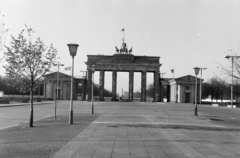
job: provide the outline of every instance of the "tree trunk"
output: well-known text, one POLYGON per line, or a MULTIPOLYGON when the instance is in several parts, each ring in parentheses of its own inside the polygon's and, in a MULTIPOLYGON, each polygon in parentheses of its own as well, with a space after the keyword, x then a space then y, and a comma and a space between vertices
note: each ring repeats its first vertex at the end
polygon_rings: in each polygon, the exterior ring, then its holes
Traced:
POLYGON ((33 127, 33 77, 32 77, 30 89, 30 116, 29 127, 33 127))

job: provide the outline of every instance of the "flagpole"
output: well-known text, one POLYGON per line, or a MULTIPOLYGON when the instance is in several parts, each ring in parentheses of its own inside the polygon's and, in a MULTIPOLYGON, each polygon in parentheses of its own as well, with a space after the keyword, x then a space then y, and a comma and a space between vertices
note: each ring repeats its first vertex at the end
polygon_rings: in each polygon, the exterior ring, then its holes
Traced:
POLYGON ((173 74, 173 80, 174 78, 174 69, 171 70, 171 71, 173 74))
POLYGON ((125 40, 125 29, 120 30, 123 31, 123 43, 125 40))

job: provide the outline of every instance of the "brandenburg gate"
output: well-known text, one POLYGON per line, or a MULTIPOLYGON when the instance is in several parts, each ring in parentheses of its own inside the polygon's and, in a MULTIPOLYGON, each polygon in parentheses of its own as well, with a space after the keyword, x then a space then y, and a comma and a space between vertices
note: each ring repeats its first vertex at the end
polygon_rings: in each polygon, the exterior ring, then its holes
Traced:
POLYGON ((134 56, 132 53, 132 47, 129 51, 126 44, 123 39, 122 46, 120 50, 116 47, 116 52, 113 56, 105 55, 87 55, 88 58, 86 64, 87 65, 88 77, 87 86, 88 98, 91 99, 91 93, 92 75, 91 66, 94 65, 96 66, 96 71, 100 71, 99 92, 99 100, 104 102, 104 85, 105 71, 112 71, 112 101, 116 101, 117 93, 116 94, 117 86, 117 72, 129 72, 129 101, 133 101, 133 96, 134 88, 133 90, 134 80, 134 72, 141 72, 141 101, 144 102, 146 101, 146 91, 147 85, 146 81, 147 73, 149 72, 154 74, 154 89, 155 93, 153 97, 153 101, 157 102, 161 101, 160 96, 159 74, 161 64, 160 63, 160 57, 148 56, 134 56))

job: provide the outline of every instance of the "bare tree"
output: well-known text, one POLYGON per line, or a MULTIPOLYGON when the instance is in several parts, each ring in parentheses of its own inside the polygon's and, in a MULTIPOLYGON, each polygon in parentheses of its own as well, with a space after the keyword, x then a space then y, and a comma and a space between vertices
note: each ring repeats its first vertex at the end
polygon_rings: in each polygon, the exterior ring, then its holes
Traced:
POLYGON ((232 50, 230 48, 227 53, 226 58, 229 59, 229 63, 230 63, 228 67, 221 65, 223 64, 218 63, 220 70, 222 74, 227 76, 228 77, 232 77, 233 74, 233 78, 238 79, 240 79, 240 55, 232 50), (233 68, 232 66, 233 64, 233 68), (228 58, 227 57, 228 56, 228 58))
POLYGON ((227 77, 224 79, 220 79, 222 78, 218 77, 221 81, 226 83, 227 86, 224 88, 228 88, 226 90, 227 93, 231 93, 231 84, 233 84, 233 96, 234 94, 237 99, 239 98, 237 97, 240 93, 239 84, 237 84, 237 82, 240 78, 240 55, 234 51, 230 49, 229 49, 227 53, 225 52, 227 54, 226 57, 226 58, 230 60, 228 60, 230 64, 227 67, 222 65, 223 64, 218 63, 221 74, 225 75, 227 77))
POLYGON ((7 49, 5 53, 6 60, 8 64, 4 66, 7 76, 11 77, 16 79, 16 81, 20 82, 23 87, 29 87, 25 90, 30 92, 30 116, 29 127, 33 127, 33 92, 37 86, 36 84, 49 70, 53 65, 56 59, 57 51, 51 43, 49 48, 45 46, 44 42, 38 37, 35 42, 32 42, 32 35, 34 32, 32 28, 26 26, 26 28, 21 31, 17 38, 12 36, 11 42, 9 47, 6 47, 7 49), (28 38, 25 37, 25 33, 27 34, 28 38))

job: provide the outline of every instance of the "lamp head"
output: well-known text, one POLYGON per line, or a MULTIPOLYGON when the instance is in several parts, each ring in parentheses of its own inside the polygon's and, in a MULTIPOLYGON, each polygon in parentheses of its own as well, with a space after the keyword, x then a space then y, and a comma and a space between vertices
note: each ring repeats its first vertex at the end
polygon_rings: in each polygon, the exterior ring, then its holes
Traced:
POLYGON ((78 46, 80 45, 72 43, 71 44, 67 44, 69 48, 70 54, 72 57, 76 56, 78 46))
POLYGON ((199 73, 200 68, 196 67, 194 68, 195 72, 195 75, 198 75, 199 73))

